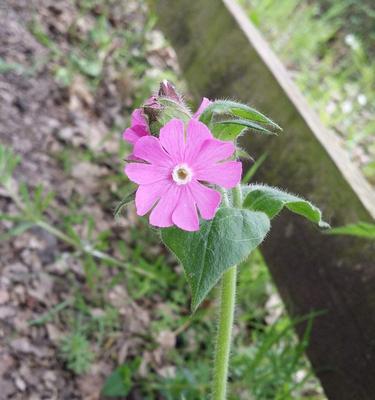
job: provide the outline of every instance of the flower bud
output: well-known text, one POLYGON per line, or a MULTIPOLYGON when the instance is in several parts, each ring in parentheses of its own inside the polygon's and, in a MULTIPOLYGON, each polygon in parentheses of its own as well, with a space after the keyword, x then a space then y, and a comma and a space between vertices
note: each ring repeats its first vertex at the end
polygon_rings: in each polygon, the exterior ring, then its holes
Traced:
POLYGON ((168 80, 163 80, 160 84, 159 93, 150 97, 144 104, 142 108, 144 114, 147 118, 148 127, 152 135, 158 136, 160 128, 172 119, 177 118, 184 120, 186 122, 192 117, 189 109, 185 104, 181 95, 176 90, 174 86, 168 80))
POLYGON ((177 102, 178 103, 183 103, 182 98, 178 93, 175 88, 174 85, 167 80, 163 80, 160 84, 160 86, 158 94, 160 97, 165 97, 173 100, 177 102))
POLYGON ((161 111, 162 111, 163 107, 158 101, 158 97, 156 96, 152 96, 144 103, 143 107, 143 111, 146 116, 147 116, 148 120, 148 122, 150 125, 157 121, 161 111))

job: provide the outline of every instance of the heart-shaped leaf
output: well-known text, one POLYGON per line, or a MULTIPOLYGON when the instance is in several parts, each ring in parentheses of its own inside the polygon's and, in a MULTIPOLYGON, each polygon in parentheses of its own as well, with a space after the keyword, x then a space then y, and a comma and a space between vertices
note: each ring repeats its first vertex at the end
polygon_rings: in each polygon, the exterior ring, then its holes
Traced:
POLYGON ((244 198, 245 198, 243 206, 248 209, 255 211, 260 211, 266 213, 271 220, 274 217, 285 207, 291 211, 302 216, 324 228, 329 228, 329 224, 323 221, 322 218, 321 212, 318 208, 308 201, 295 195, 283 191, 277 188, 264 185, 250 185, 243 188, 244 198))
POLYGON ((163 229, 161 234, 163 242, 175 254, 182 264, 187 278, 192 290, 192 310, 195 311, 199 305, 227 269, 242 262, 250 253, 254 249, 262 242, 270 228, 270 222, 266 214, 243 209, 227 208, 221 208, 217 213, 213 220, 201 222, 200 230, 196 232, 189 232, 181 230, 175 227, 163 229))

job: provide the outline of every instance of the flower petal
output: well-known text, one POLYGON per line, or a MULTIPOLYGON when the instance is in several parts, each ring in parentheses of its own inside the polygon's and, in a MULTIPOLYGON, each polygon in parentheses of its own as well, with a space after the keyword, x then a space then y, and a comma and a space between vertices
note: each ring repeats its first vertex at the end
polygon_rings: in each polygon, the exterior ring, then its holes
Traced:
POLYGON ((233 155, 235 148, 234 143, 215 139, 210 139, 204 141, 193 165, 199 170, 199 166, 203 166, 211 163, 215 163, 226 159, 233 155))
POLYGON ((144 127, 140 125, 136 125, 126 129, 123 134, 123 139, 129 142, 130 143, 135 144, 140 138, 150 134, 149 133, 148 130, 144 127))
POLYGON ((240 182, 241 178, 242 168, 242 163, 235 161, 229 161, 223 163, 215 164, 203 167, 195 171, 195 179, 202 181, 206 181, 223 187, 228 189, 233 187, 240 182))
POLYGON ((166 151, 161 147, 160 142, 156 137, 151 136, 147 136, 138 140, 134 147, 133 155, 138 158, 146 161, 156 165, 167 166, 171 166, 172 161, 170 157, 166 151))
POLYGON ((161 144, 175 162, 183 162, 183 157, 185 145, 184 136, 184 124, 182 120, 177 119, 173 119, 163 126, 160 131, 159 139, 161 144))
POLYGON ((137 190, 135 198, 135 202, 137 214, 141 216, 145 215, 152 208, 156 202, 161 196, 163 192, 167 191, 169 187, 172 183, 166 180, 162 180, 160 181, 145 185, 140 185, 137 190))
POLYGON ((212 219, 215 215, 221 201, 221 194, 215 190, 214 190, 203 185, 196 181, 192 181, 189 185, 189 188, 201 214, 202 218, 207 220, 212 219))
POLYGON ((138 108, 133 111, 131 117, 131 126, 140 125, 142 126, 147 127, 147 122, 142 112, 142 109, 138 108))
POLYGON ((162 195, 160 200, 156 206, 152 211, 149 218, 150 224, 159 227, 168 227, 173 225, 172 216, 180 197, 181 188, 174 184, 171 184, 166 192, 162 195))
POLYGON ((209 98, 204 97, 199 107, 196 112, 193 116, 193 118, 198 119, 203 112, 207 107, 207 106, 213 102, 208 99, 209 98))
POLYGON ((204 142, 209 139, 214 139, 210 131, 205 124, 196 120, 192 119, 188 122, 187 131, 186 146, 184 160, 187 162, 192 164, 197 158, 198 155, 204 142))
POLYGON ((195 231, 199 230, 199 220, 195 203, 193 196, 191 194, 189 189, 185 186, 186 187, 181 188, 181 195, 177 205, 172 215, 172 220, 175 225, 184 230, 189 231, 195 231))
POLYGON ((143 185, 153 183, 162 180, 170 178, 171 174, 169 168, 147 164, 139 163, 129 163, 125 168, 125 172, 129 179, 134 182, 138 184, 142 184, 143 185))

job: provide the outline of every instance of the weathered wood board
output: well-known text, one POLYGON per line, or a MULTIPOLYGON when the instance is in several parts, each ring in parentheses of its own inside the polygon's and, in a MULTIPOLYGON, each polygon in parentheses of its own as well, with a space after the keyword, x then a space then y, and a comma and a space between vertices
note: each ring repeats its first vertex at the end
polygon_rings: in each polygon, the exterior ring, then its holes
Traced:
MULTIPOLYGON (((249 103, 268 115, 285 129, 279 137, 265 137, 247 136, 243 143, 251 154, 258 157, 267 150, 269 156, 257 175, 256 180, 281 187, 303 195, 321 207, 327 220, 334 226, 360 221, 372 222, 375 215, 375 194, 341 148, 338 139, 324 128, 288 76, 284 68, 243 12, 232 0, 157 0, 152 4, 159 17, 159 25, 176 50, 185 79, 197 100, 204 95, 211 98, 232 97, 249 103)), ((325 314, 315 319, 308 355, 330 400, 375 400, 375 247, 373 242, 349 237, 324 235, 304 220, 285 212, 273 222, 273 230, 263 246, 262 251, 284 301, 292 315, 305 315, 314 310, 325 310, 325 314)))

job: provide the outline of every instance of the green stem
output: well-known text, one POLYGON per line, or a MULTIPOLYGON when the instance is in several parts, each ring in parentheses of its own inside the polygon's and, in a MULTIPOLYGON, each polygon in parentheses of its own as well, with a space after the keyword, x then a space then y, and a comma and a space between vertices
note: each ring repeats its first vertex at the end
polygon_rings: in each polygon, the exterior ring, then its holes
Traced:
MULTIPOLYGON (((224 273, 222 277, 220 294, 219 322, 218 327, 214 361, 214 370, 212 396, 212 400, 226 400, 229 363, 231 342, 235 305, 237 271, 237 266, 233 266, 224 273)), ((234 207, 242 208, 242 192, 239 184, 232 191, 234 207)))
POLYGON ((223 274, 221 285, 221 298, 219 316, 219 324, 218 329, 214 363, 213 400, 226 400, 228 370, 230 353, 232 330, 234 316, 236 283, 237 267, 233 266, 223 274))
POLYGON ((223 188, 220 188, 220 191, 222 195, 222 198, 223 204, 227 207, 231 206, 230 205, 229 199, 227 191, 223 188))
POLYGON ((233 203, 234 207, 238 208, 242 208, 243 201, 242 190, 240 185, 238 184, 232 191, 233 199, 233 203))

